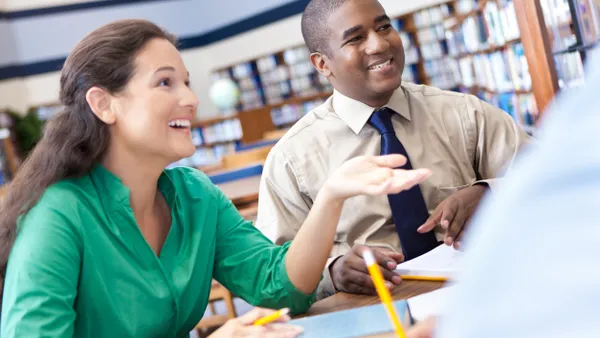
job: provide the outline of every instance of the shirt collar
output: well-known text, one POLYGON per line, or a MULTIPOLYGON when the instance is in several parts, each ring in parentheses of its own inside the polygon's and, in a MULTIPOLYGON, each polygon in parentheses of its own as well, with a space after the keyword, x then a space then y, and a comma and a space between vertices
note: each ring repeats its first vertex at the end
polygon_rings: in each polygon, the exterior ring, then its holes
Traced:
MULTIPOLYGON (((336 114, 353 130, 355 134, 359 134, 360 132, 367 123, 374 110, 382 107, 371 107, 361 102, 348 97, 335 90, 334 89, 333 100, 333 108, 336 114)), ((402 86, 400 86, 393 94, 388 103, 384 106, 392 109, 409 121, 411 120, 411 116, 407 97, 402 86)))
MULTIPOLYGON (((130 191, 128 187, 124 185, 119 177, 115 175, 100 164, 96 164, 92 169, 90 176, 96 188, 101 195, 100 197, 105 205, 111 207, 121 207, 125 206, 130 207, 130 191)), ((175 186, 173 182, 166 171, 163 171, 159 178, 157 188, 164 196, 169 206, 172 208, 177 196, 175 186)))

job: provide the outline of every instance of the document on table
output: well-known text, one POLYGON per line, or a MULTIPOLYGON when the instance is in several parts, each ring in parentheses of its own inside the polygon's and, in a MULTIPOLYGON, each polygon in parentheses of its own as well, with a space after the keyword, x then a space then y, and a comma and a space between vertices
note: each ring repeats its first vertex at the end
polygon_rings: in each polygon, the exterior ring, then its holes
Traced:
POLYGON ((462 256, 461 252, 456 250, 451 246, 442 244, 434 249, 416 258, 398 265, 395 272, 402 276, 424 277, 437 278, 435 277, 451 279, 458 268, 458 264, 462 256))
MULTIPOLYGON (((352 309, 297 319, 290 321, 289 324, 301 326, 305 331, 299 335, 299 338, 340 338, 361 337, 394 332, 394 328, 388 316, 383 304, 376 304, 352 309)), ((397 311, 400 320, 403 326, 408 327, 411 322, 406 300, 398 300, 393 303, 397 311)))
POLYGON ((446 287, 411 298, 407 300, 410 314, 413 320, 417 321, 421 321, 427 318, 427 317, 440 315, 449 298, 449 296, 455 289, 454 285, 449 287, 446 287))

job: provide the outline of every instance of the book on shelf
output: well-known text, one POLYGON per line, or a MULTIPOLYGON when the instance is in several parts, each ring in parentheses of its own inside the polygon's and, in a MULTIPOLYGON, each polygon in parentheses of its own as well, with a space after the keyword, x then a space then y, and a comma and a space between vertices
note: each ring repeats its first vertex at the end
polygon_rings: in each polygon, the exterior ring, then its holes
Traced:
POLYGON ((441 4, 441 5, 417 11, 413 15, 414 23, 417 28, 420 28, 442 23, 444 18, 448 17, 451 13, 451 7, 447 4, 441 4))
POLYGON ((0 128, 0 186, 1 186, 7 183, 12 179, 12 175, 7 151, 5 148, 6 141, 10 136, 10 131, 6 128, 0 128))
POLYGON ((232 142, 242 139, 243 133, 240 120, 236 118, 215 123, 209 126, 201 127, 192 129, 192 140, 197 147, 207 144, 212 144, 222 142, 232 142))
POLYGON ((317 99, 295 104, 289 104, 279 107, 271 109, 271 117, 275 126, 282 126, 294 123, 297 121, 307 113, 325 101, 324 99, 317 99))

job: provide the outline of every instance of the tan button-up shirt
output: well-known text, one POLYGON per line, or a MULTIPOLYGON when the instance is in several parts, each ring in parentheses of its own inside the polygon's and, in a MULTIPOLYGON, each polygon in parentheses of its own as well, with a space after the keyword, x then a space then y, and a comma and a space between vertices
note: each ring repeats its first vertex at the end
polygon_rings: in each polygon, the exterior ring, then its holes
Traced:
MULTIPOLYGON (((414 168, 430 168, 434 174, 420 186, 430 214, 438 204, 453 193, 478 181, 486 181, 493 187, 492 179, 511 163, 520 146, 529 140, 528 135, 516 125, 508 114, 470 95, 440 90, 432 87, 403 83, 386 106, 399 113, 392 120, 396 134, 406 149, 414 168)), ((265 164, 260 187, 257 227, 274 242, 279 244, 293 239, 304 221, 320 189, 331 174, 344 162, 358 155, 380 155, 381 135, 367 122, 375 108, 347 97, 336 91, 327 101, 304 116, 273 148, 265 164)), ((347 200, 343 208, 328 266, 336 258, 346 253, 356 244, 385 247, 402 253, 387 196, 357 196, 347 200)), ((335 292, 327 266, 318 291, 318 297, 322 298, 335 292)), ((442 238, 439 226, 436 230, 437 239, 442 238)))

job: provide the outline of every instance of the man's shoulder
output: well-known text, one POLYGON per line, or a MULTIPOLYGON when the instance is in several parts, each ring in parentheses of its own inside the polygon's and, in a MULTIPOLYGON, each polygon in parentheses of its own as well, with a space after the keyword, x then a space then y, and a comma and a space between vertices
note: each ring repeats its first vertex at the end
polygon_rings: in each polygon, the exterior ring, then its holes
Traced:
POLYGON ((323 141, 325 137, 326 130, 332 127, 332 123, 337 124, 335 122, 344 123, 335 113, 332 106, 332 96, 325 101, 325 102, 311 110, 294 124, 277 143, 270 152, 273 153, 281 152, 290 153, 297 153, 306 150, 308 144, 323 141))
POLYGON ((420 85, 412 83, 402 82, 402 87, 405 91, 409 97, 414 98, 425 100, 432 101, 438 100, 442 102, 463 102, 472 95, 464 93, 441 89, 441 88, 425 85, 420 85))
POLYGON ((407 95, 413 107, 423 107, 426 111, 434 114, 440 116, 450 113, 457 114, 472 121, 475 113, 483 111, 486 106, 490 108, 490 105, 476 96, 469 93, 465 93, 446 90, 435 87, 424 85, 420 85, 409 83, 403 83, 402 87, 407 95))

